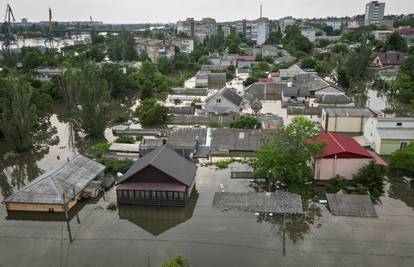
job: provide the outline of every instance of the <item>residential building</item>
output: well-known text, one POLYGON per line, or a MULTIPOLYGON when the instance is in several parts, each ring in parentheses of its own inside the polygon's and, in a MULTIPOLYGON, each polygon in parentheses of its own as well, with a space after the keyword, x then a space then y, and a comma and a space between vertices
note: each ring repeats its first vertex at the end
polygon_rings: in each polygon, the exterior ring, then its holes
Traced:
POLYGON ((257 118, 261 124, 261 129, 272 129, 277 130, 283 127, 283 118, 278 116, 269 114, 264 114, 266 115, 261 115, 257 117, 257 118))
POLYGON ((356 133, 363 133, 365 125, 369 118, 375 118, 378 116, 375 112, 368 108, 323 108, 322 110, 321 125, 324 130, 328 132, 333 132, 356 133))
POLYGON ((248 156, 253 155, 256 150, 261 147, 263 143, 263 139, 271 137, 276 130, 272 129, 241 129, 221 128, 212 129, 212 135, 210 156, 213 157, 244 156, 248 156))
POLYGON ((136 37, 135 36, 135 41, 136 49, 139 54, 143 54, 147 55, 150 60, 157 63, 160 58, 166 58, 170 59, 174 57, 175 55, 175 45, 170 41, 161 40, 148 38, 136 37))
POLYGON ((281 29, 282 32, 285 32, 287 26, 291 25, 295 25, 296 24, 296 20, 293 17, 289 16, 290 17, 286 17, 279 19, 279 25, 281 29))
POLYGON ((392 31, 388 30, 376 30, 371 32, 377 41, 378 40, 382 42, 385 42, 392 33, 392 31))
POLYGON ((180 52, 188 54, 193 52, 194 48, 194 41, 193 39, 185 38, 175 38, 171 40, 172 44, 173 44, 178 48, 180 52))
POLYGON ((373 59, 373 64, 378 67, 391 66, 399 66, 404 64, 405 62, 405 56, 403 53, 390 51, 391 52, 382 53, 378 53, 374 60, 373 59))
POLYGON ((207 87, 211 89, 217 89, 222 88, 227 85, 226 84, 226 74, 225 72, 221 73, 222 72, 218 73, 212 72, 208 70, 200 70, 196 75, 196 87, 207 87))
POLYGON ((236 25, 236 33, 241 34, 242 34, 245 39, 248 40, 256 41, 257 39, 257 30, 258 26, 257 21, 250 21, 243 19, 245 20, 239 21, 236 25))
POLYGON ((367 25, 383 20, 384 16, 385 8, 385 2, 372 1, 366 4, 365 14, 365 17, 364 24, 367 25))
POLYGON ((380 79, 388 83, 393 83, 397 79, 400 67, 398 66, 387 66, 389 67, 385 67, 378 70, 378 74, 379 78, 380 79))
POLYGON ((227 114, 240 113, 240 111, 248 105, 248 101, 239 96, 234 89, 225 87, 214 94, 210 96, 206 99, 204 108, 206 112, 216 114, 227 114))
POLYGON ((275 46, 269 45, 257 45, 259 46, 255 46, 252 48, 248 48, 244 49, 245 54, 250 56, 254 55, 253 56, 261 55, 264 57, 270 57, 275 58, 279 56, 279 54, 280 50, 275 46))
POLYGON ((414 118, 370 118, 366 123, 364 129, 364 136, 368 141, 371 147, 377 154, 384 155, 389 155, 397 150, 406 146, 410 143, 414 143, 414 118))
POLYGON ((166 145, 170 148, 174 150, 181 156, 191 160, 197 151, 197 142, 194 140, 183 140, 170 138, 166 139, 146 137, 140 142, 139 148, 141 155, 145 155, 150 152, 164 145, 166 145))
POLYGON ((414 27, 400 27, 400 28, 396 30, 403 38, 405 38, 408 43, 412 43, 414 40, 414 27))
POLYGON ((117 196, 117 202, 121 204, 155 205, 160 206, 185 206, 187 201, 190 197, 195 187, 195 179, 197 167, 194 163, 181 156, 167 145, 163 145, 148 153, 134 163, 128 171, 121 177, 116 186, 117 196))
POLYGON ((49 81, 53 78, 51 77, 62 75, 65 71, 67 69, 61 68, 38 68, 34 71, 36 71, 38 75, 35 76, 35 79, 41 81, 49 81))
POLYGON ((287 85, 283 84, 269 83, 260 82, 256 82, 251 85, 245 89, 245 92, 247 92, 253 95, 260 100, 276 100, 281 99, 282 86, 283 87, 287 85))
POLYGON ((83 190, 94 180, 98 178, 103 178, 104 174, 105 166, 102 165, 81 155, 77 155, 73 159, 58 166, 52 170, 46 172, 33 180, 14 194, 6 198, 4 201, 7 211, 25 211, 48 212, 64 212, 73 208, 78 201, 83 190))
POLYGON ((256 63, 256 58, 257 57, 253 56, 238 55, 236 56, 237 68, 239 69, 250 68, 251 66, 251 65, 256 63))
POLYGON ((265 18, 263 17, 257 20, 257 39, 256 41, 257 45, 262 45, 265 43, 269 36, 269 22, 268 18, 265 18))
POLYGON ((352 179, 353 175, 357 173, 359 169, 367 164, 372 160, 381 165, 386 165, 386 163, 378 156, 373 152, 367 150, 357 143, 352 137, 343 135, 330 133, 323 133, 314 139, 313 142, 321 143, 325 143, 322 153, 314 157, 313 161, 314 177, 315 180, 321 180, 325 181, 339 175, 348 180, 352 179))
POLYGON ((206 37, 211 36, 217 33, 217 27, 216 20, 212 18, 203 18, 202 20, 198 21, 194 20, 194 18, 188 18, 184 21, 178 21, 177 24, 177 31, 178 33, 183 32, 185 33, 192 38, 196 38, 200 40, 201 41, 203 41, 206 37))
POLYGON ((340 30, 342 26, 342 22, 339 20, 333 20, 331 21, 327 21, 324 23, 328 26, 332 27, 334 31, 335 30, 340 30))
POLYGON ((310 93, 308 88, 292 87, 287 87, 282 89, 282 98, 283 102, 288 103, 304 103, 308 102, 310 97, 310 93))
POLYGON ((222 25, 222 30, 224 34, 224 37, 228 37, 231 33, 231 26, 225 25, 223 27, 222 25))
POLYGON ((312 28, 304 28, 306 29, 301 29, 301 34, 306 37, 312 42, 314 42, 316 39, 316 30, 312 28))
POLYGON ((201 70, 197 72, 195 79, 196 79, 195 84, 196 82, 196 87, 206 87, 207 89, 209 82, 209 75, 210 71, 205 71, 201 70))
POLYGON ((355 105, 350 97, 346 96, 345 94, 333 95, 328 94, 326 95, 317 96, 317 97, 314 102, 318 104, 318 107, 354 107, 355 105))

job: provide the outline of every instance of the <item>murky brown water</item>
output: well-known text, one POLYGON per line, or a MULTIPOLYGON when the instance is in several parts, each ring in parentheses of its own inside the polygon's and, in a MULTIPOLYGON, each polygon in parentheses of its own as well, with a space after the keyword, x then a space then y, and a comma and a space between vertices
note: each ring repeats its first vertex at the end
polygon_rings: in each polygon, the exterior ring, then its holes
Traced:
MULTIPOLYGON (((115 191, 111 190, 99 199, 81 203, 77 206, 78 216, 72 214, 70 224, 74 241, 69 243, 66 224, 56 216, 32 214, 12 214, 8 216, 3 204, 0 208, 0 266, 159 266, 164 261, 178 254, 185 255, 193 266, 387 266, 414 266, 414 204, 413 200, 414 190, 403 181, 399 179, 389 185, 389 193, 376 208, 379 218, 357 218, 332 216, 324 206, 308 210, 305 216, 280 217, 256 216, 252 213, 236 209, 226 210, 212 206, 213 195, 223 185, 225 191, 240 192, 252 191, 249 181, 230 179, 229 170, 216 170, 200 166, 196 179, 197 192, 186 208, 166 208, 122 206, 116 211, 106 210, 107 205, 116 199, 115 191)), ((86 140, 73 134, 70 124, 63 120, 64 116, 58 113, 51 118, 51 125, 57 129, 45 142, 45 146, 23 154, 11 154, 6 143, 1 141, 0 177, 1 197, 8 196, 57 163, 83 150, 91 144, 103 140, 86 140)), ((105 140, 114 140, 109 128, 105 133, 105 140)))

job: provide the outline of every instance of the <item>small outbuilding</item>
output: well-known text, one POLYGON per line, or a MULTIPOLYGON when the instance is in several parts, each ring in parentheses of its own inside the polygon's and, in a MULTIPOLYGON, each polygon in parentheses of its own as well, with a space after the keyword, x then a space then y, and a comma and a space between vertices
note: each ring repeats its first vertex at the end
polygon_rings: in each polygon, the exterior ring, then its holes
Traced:
POLYGON ((29 211, 52 212, 65 212, 65 209, 70 210, 77 202, 80 198, 81 193, 91 184, 93 180, 104 175, 105 166, 100 164, 81 155, 77 155, 76 157, 52 170, 45 173, 35 179, 16 193, 8 197, 4 202, 8 211, 29 211))
POLYGON ((164 145, 153 150, 134 163, 130 169, 121 177, 117 184, 117 203, 126 204, 154 205, 167 206, 185 206, 186 202, 190 197, 195 185, 195 179, 197 167, 193 162, 188 160, 181 156, 167 145, 164 145))

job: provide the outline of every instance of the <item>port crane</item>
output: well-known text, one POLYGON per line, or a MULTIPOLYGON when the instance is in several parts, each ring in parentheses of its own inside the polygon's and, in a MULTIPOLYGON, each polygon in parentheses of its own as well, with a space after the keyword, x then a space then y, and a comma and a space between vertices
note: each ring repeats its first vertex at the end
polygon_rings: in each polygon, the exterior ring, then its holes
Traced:
POLYGON ((12 33, 12 26, 15 21, 15 18, 11 7, 8 3, 7 5, 6 12, 4 21, 3 26, 4 36, 4 40, 2 46, 2 48, 6 48, 7 50, 10 46, 14 45, 18 47, 16 40, 12 33))
POLYGON ((47 48, 52 49, 57 48, 59 42, 58 40, 54 38, 53 31, 52 15, 52 11, 50 7, 49 9, 49 13, 48 28, 47 37, 44 43, 47 48))

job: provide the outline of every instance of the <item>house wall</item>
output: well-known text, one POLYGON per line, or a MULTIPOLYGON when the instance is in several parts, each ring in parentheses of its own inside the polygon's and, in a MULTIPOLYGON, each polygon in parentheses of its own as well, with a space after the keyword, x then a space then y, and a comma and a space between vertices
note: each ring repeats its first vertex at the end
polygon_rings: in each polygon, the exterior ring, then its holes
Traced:
MULTIPOLYGON (((49 209, 53 209, 55 213, 56 212, 65 212, 65 209, 63 205, 59 204, 44 204, 24 203, 6 203, 6 209, 12 211, 28 211, 45 212, 49 212, 49 209)), ((77 200, 73 200, 68 203, 68 209, 70 210, 77 202, 77 200)))
POLYGON ((339 175, 344 177, 349 180, 351 180, 353 174, 356 174, 361 167, 369 163, 371 159, 369 158, 346 158, 348 159, 342 158, 335 159, 333 158, 326 159, 316 159, 315 162, 314 176, 315 180, 328 180, 334 176, 339 175))
POLYGON ((368 118, 364 117, 334 117, 329 116, 324 112, 323 111, 321 123, 324 130, 331 132, 341 132, 358 133, 362 133, 364 129, 365 123, 367 122, 368 118))
POLYGON ((215 94, 217 95, 211 97, 205 105, 205 110, 210 113, 224 114, 227 113, 239 113, 240 111, 240 107, 235 105, 231 102, 219 94, 215 94), (220 99, 220 102, 217 102, 218 99, 220 99))
POLYGON ((380 147, 378 153, 381 155, 390 155, 394 152, 401 148, 401 142, 405 142, 412 143, 414 142, 414 140, 389 140, 383 139, 382 141, 381 139, 380 147))

